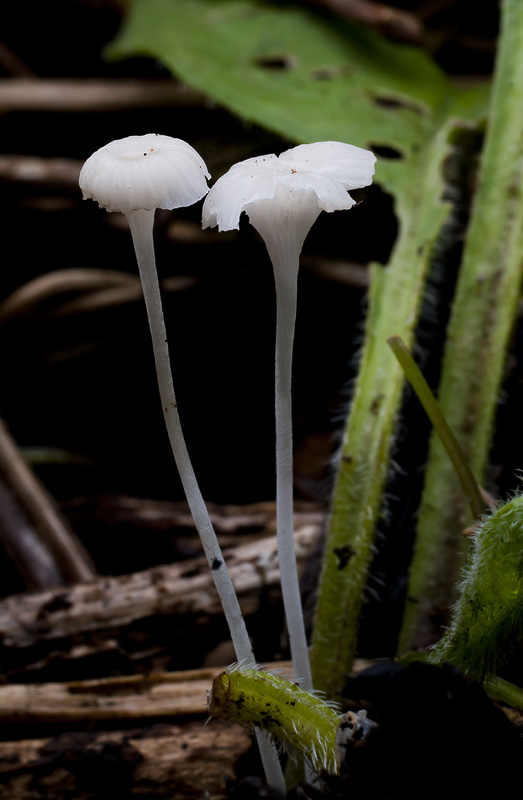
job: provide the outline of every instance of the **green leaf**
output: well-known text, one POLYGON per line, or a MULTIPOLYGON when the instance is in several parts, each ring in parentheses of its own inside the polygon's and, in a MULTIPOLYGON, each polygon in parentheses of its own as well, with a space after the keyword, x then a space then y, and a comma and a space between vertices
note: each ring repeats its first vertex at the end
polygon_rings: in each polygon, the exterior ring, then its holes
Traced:
POLYGON ((301 142, 329 140, 345 141, 364 147, 375 145, 396 151, 402 161, 384 160, 378 168, 377 179, 393 191, 408 182, 407 170, 433 126, 433 120, 439 109, 452 105, 460 97, 460 106, 485 102, 485 91, 459 92, 421 50, 385 40, 371 31, 329 18, 323 18, 296 6, 276 6, 250 0, 134 0, 124 30, 108 52, 113 58, 140 54, 160 59, 174 74, 246 120, 257 123, 289 139, 301 142))

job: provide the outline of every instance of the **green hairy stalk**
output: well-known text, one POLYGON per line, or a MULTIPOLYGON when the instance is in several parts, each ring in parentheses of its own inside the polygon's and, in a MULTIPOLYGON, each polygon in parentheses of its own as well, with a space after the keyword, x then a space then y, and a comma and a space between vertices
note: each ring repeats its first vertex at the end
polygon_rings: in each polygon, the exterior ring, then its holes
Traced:
POLYGON ((521 637, 523 626, 523 494, 519 494, 502 505, 477 525, 460 589, 460 596, 454 608, 450 627, 428 658, 433 663, 451 662, 474 678, 481 680, 491 678, 504 666, 510 658, 521 651, 521 637))
POLYGON ((237 723, 250 729, 255 726, 276 738, 293 757, 302 754, 315 772, 325 771, 335 775, 338 771, 336 756, 336 735, 342 718, 339 711, 316 695, 302 690, 296 683, 275 674, 257 669, 234 666, 221 673, 214 679, 209 704, 209 712, 213 717, 237 723))
MULTIPOLYGON (((502 5, 502 23, 491 103, 476 193, 446 341, 438 399, 442 412, 465 453, 473 474, 480 483, 484 481, 509 339, 517 317, 523 266, 523 116, 523 3, 519 0, 506 0, 502 5)), ((399 639, 398 654, 424 647, 438 638, 441 632, 432 621, 440 617, 438 610, 448 608, 455 599, 455 588, 467 551, 460 532, 472 522, 465 499, 442 444, 433 435, 430 449, 423 493, 418 516, 418 528, 409 581, 402 632, 399 639)))
POLYGON ((396 416, 400 405, 404 382, 402 369, 392 356, 386 340, 393 334, 401 335, 408 348, 412 346, 415 328, 420 312, 422 292, 429 268, 431 251, 437 231, 436 220, 442 225, 449 212, 449 205, 442 202, 434 209, 434 196, 443 194, 442 153, 448 154, 448 129, 444 126, 420 156, 418 192, 411 195, 411 225, 400 232, 393 256, 386 270, 375 264, 373 269, 365 336, 359 371, 342 444, 317 599, 311 647, 311 664, 314 688, 324 691, 332 698, 338 697, 346 673, 350 670, 357 646, 358 624, 375 543, 377 525, 381 511, 383 489, 387 476, 396 416))

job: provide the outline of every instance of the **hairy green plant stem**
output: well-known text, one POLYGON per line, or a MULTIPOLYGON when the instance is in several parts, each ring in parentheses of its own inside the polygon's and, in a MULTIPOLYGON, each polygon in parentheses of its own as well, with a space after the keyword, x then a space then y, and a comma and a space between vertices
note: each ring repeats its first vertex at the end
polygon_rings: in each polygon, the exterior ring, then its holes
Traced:
MULTIPOLYGON (((439 406, 465 453, 474 474, 481 483, 484 478, 508 343, 517 312, 523 268, 523 55, 523 3, 519 0, 503 0, 502 22, 492 96, 477 189, 447 336, 439 394, 439 406)), ((455 600, 455 587, 469 547, 460 533, 471 521, 464 496, 457 485, 453 468, 438 438, 433 433, 419 516, 414 558, 412 562, 403 625, 398 648, 399 654, 431 644, 441 635, 441 614, 435 610, 447 609, 455 600)))
POLYGON ((350 669, 356 648, 359 618, 381 505, 382 492, 387 473, 395 419, 399 408, 404 384, 403 371, 387 346, 387 340, 392 334, 399 333, 409 348, 412 343, 434 240, 449 212, 449 206, 437 200, 443 192, 441 165, 448 148, 449 123, 430 139, 411 168, 419 173, 417 191, 405 196, 403 202, 411 207, 399 210, 399 218, 410 220, 410 224, 400 231, 392 259, 386 270, 376 265, 373 270, 365 339, 360 368, 342 446, 320 581, 311 649, 311 663, 314 687, 333 697, 338 696, 346 674, 350 669))
POLYGON ((331 706, 315 694, 304 691, 300 686, 278 675, 254 668, 245 668, 241 666, 231 668, 219 674, 214 680, 209 702, 209 712, 212 716, 251 728, 254 724, 279 740, 294 759, 302 754, 315 773, 325 770, 335 775, 338 771, 335 754, 336 734, 341 721, 340 710, 331 706))

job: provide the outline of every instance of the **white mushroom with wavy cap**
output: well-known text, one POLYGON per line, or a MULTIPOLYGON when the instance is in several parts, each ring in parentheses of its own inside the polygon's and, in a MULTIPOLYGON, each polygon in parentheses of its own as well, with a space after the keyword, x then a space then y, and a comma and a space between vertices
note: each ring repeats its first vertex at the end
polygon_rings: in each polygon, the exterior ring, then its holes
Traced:
POLYGON ((329 141, 300 145, 277 156, 272 154, 246 160, 235 165, 210 189, 203 206, 203 227, 216 226, 221 230, 239 228, 240 215, 244 212, 263 238, 274 268, 277 298, 276 366, 276 446, 278 550, 284 603, 294 669, 304 689, 312 689, 312 683, 296 566, 293 535, 291 371, 296 306, 299 257, 306 235, 322 210, 329 212, 351 208, 356 203, 347 191, 371 184, 376 159, 372 152, 349 144, 329 141))

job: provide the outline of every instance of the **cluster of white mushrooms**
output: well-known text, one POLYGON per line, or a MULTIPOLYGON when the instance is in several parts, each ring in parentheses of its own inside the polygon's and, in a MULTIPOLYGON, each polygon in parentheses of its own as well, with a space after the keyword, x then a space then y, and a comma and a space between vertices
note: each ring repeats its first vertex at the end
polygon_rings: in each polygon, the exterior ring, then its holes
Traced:
MULTIPOLYGON (((107 211, 124 213, 130 226, 148 314, 161 399, 172 449, 185 491, 224 610, 238 661, 253 664, 254 657, 240 607, 187 452, 177 409, 154 255, 153 224, 155 208, 170 209, 189 206, 207 195, 203 207, 203 228, 218 226, 220 231, 238 228, 243 211, 264 240, 274 269, 277 303, 276 361, 276 490, 278 553, 284 606, 294 671, 304 689, 313 689, 295 558, 293 527, 293 495, 291 373, 299 257, 306 235, 321 212, 348 209, 356 204, 347 191, 371 184, 375 160, 373 152, 347 144, 332 141, 301 145, 276 156, 272 154, 239 162, 223 175, 209 191, 207 180, 210 176, 200 155, 184 141, 155 133, 116 140, 96 151, 84 164, 79 178, 84 198, 94 199, 107 211)), ((260 747, 268 781, 283 790, 283 780, 276 753, 259 735, 260 747)))

